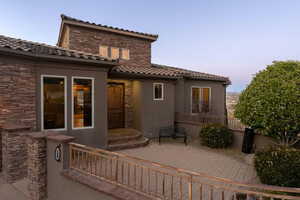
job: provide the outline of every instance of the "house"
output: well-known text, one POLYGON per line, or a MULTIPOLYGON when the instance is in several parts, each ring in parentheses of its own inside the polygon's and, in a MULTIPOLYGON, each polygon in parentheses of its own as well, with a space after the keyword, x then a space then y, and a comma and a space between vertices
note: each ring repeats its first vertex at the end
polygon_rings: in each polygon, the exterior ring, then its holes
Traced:
POLYGON ((158 39, 158 35, 137 32, 84 21, 61 15, 62 21, 57 46, 52 46, 8 37, 0 35, 0 126, 11 121, 17 121, 40 131, 59 131, 68 135, 75 136, 80 143, 107 148, 109 130, 121 130, 125 128, 138 131, 148 138, 156 137, 160 128, 178 123, 182 125, 199 123, 203 120, 214 119, 214 122, 225 123, 226 117, 226 108, 225 104, 226 88, 230 83, 229 79, 225 77, 168 66, 151 63, 151 44, 158 39))

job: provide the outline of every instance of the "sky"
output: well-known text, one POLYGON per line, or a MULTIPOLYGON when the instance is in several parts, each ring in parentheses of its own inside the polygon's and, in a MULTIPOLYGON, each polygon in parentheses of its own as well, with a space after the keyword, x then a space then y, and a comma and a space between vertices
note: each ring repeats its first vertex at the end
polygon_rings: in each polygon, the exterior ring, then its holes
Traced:
POLYGON ((275 60, 300 60, 300 0, 294 0, 159 0, 87 0, 83 1, 75 0, 53 0, 49 1, 33 0, 0 0, 0 34, 4 35, 53 45, 57 43, 61 14, 97 23, 148 33, 158 34, 159 38, 152 46, 152 62, 231 77, 232 85, 228 87, 228 91, 238 92, 244 89, 258 71, 263 69, 275 60))

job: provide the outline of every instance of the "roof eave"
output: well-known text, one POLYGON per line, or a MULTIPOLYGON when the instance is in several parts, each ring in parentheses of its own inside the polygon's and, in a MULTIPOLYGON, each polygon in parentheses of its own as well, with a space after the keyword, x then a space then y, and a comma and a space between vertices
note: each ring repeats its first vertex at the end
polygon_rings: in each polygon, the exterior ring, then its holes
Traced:
POLYGON ((6 55, 19 56, 23 57, 30 58, 37 60, 55 61, 72 63, 83 64, 95 65, 103 67, 108 67, 110 68, 118 65, 118 63, 116 62, 105 61, 97 60, 86 60, 78 58, 70 57, 65 57, 53 55, 38 54, 30 53, 32 52, 27 52, 0 47, 0 55, 6 55))
POLYGON ((62 19, 60 26, 59 35, 57 43, 57 46, 61 46, 61 40, 64 29, 65 25, 64 27, 64 22, 62 19))
POLYGON ((221 82, 225 85, 231 85, 231 81, 229 79, 225 80, 216 79, 210 78, 195 77, 187 76, 183 76, 183 78, 192 80, 196 80, 201 81, 201 80, 208 81, 221 82))
MULTIPOLYGON (((152 36, 144 35, 137 33, 128 32, 119 30, 112 29, 104 27, 101 27, 97 25, 89 24, 83 22, 79 22, 67 19, 62 18, 61 29, 63 29, 65 25, 66 24, 78 26, 88 28, 104 31, 110 32, 118 34, 125 35, 138 38, 149 40, 153 42, 157 40, 158 38, 158 36, 152 36)), ((61 35, 59 35, 59 42, 61 42, 61 35)))
POLYGON ((116 76, 132 78, 152 78, 161 79, 172 80, 176 80, 181 77, 171 76, 155 75, 151 74, 135 73, 125 72, 121 72, 111 71, 109 74, 109 76, 116 76))

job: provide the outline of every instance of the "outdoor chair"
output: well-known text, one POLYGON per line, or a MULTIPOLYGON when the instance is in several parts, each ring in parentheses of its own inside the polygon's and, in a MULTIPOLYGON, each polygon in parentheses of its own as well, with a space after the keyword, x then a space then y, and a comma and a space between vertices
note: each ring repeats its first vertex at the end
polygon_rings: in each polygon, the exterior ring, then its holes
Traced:
POLYGON ((178 127, 174 128, 173 126, 167 126, 169 127, 164 127, 160 128, 159 133, 159 145, 161 141, 161 138, 174 138, 172 139, 183 138, 184 140, 184 142, 187 146, 187 135, 185 130, 186 129, 182 127, 178 127))

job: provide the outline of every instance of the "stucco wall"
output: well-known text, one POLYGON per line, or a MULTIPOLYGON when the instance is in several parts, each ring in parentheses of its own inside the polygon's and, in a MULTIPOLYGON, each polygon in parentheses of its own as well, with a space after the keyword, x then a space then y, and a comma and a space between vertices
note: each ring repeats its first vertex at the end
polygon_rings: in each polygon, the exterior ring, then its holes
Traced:
POLYGON ((140 125, 140 130, 142 130, 145 136, 151 138, 158 136, 158 132, 161 127, 173 125, 174 124, 175 104, 175 86, 174 82, 170 81, 152 80, 143 80, 139 83, 135 84, 135 88, 139 89, 136 96, 139 94, 140 96, 136 107, 138 107, 141 109, 136 111, 135 118, 142 118, 140 119, 136 119, 136 121, 141 120, 140 125), (164 100, 153 100, 153 83, 158 83, 164 83, 164 100))
POLYGON ((28 126, 35 130, 41 130, 41 75, 50 75, 67 76, 67 131, 62 133, 76 136, 78 142, 91 145, 91 146, 106 147, 107 143, 107 92, 106 88, 107 84, 107 69, 86 65, 70 64, 55 62, 36 61, 36 60, 25 59, 18 57, 0 56, 0 111, 0 127, 7 121, 17 122, 28 126), (95 78, 95 95, 94 100, 95 104, 94 113, 94 129, 88 129, 72 130, 71 118, 72 108, 71 102, 72 99, 71 94, 72 88, 71 84, 72 80, 72 76, 89 77, 95 78))
MULTIPOLYGON (((64 134, 76 137, 76 142, 92 146, 103 147, 105 148, 107 144, 107 79, 107 72, 101 69, 93 68, 84 68, 74 65, 75 66, 59 67, 54 64, 48 63, 39 68, 37 75, 40 81, 41 75, 50 75, 67 76, 67 131, 61 131, 62 134, 64 134), (78 129, 76 130, 72 129, 72 76, 86 77, 90 77, 94 78, 94 127, 87 129, 78 129)), ((41 124, 40 120, 41 118, 41 99, 37 98, 38 106, 38 127, 40 130, 41 124)), ((41 92, 41 84, 39 80, 37 93, 40 98, 41 92)))
MULTIPOLYGON (((192 86, 205 87, 210 87, 211 89, 211 110, 212 111, 205 115, 217 116, 224 119, 225 117, 225 97, 226 89, 224 85, 222 83, 213 81, 198 81, 186 80, 184 83, 184 104, 183 102, 184 108, 183 107, 184 113, 191 113, 191 88, 192 86)), ((182 101, 177 103, 182 104, 182 101)))

